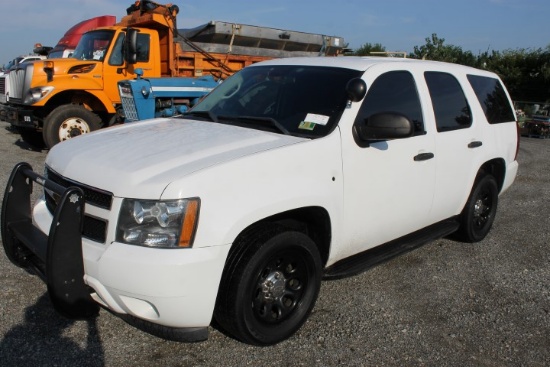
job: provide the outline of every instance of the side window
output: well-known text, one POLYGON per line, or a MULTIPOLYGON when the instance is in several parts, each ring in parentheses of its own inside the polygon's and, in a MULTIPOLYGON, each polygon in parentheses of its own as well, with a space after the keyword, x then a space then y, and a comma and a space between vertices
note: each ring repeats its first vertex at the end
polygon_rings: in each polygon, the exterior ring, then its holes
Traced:
MULTIPOLYGON (((137 62, 148 62, 150 54, 150 35, 146 34, 138 34, 137 41, 137 62)), ((109 65, 119 66, 123 64, 123 55, 122 53, 124 40, 125 36, 124 33, 120 33, 117 39, 109 60, 109 65)))
POLYGON ((474 75, 468 75, 467 77, 475 93, 489 123, 492 124, 515 121, 514 113, 507 96, 504 87, 498 79, 489 77, 474 75))
POLYGON ((110 56, 109 59, 109 63, 110 65, 119 66, 123 64, 123 59, 122 50, 125 36, 124 33, 120 33, 116 41, 110 56))
POLYGON ((137 39, 137 61, 140 62, 147 62, 149 61, 150 43, 150 35, 148 34, 138 34, 137 39))
POLYGON ((381 75, 374 81, 369 89, 354 123, 358 123, 367 119, 374 114, 384 112, 395 112, 400 113, 408 117, 413 123, 415 127, 415 135, 425 134, 423 121, 422 110, 414 78, 408 71, 393 71, 381 75))
POLYGON ((472 123, 471 111, 463 91, 459 83, 455 77, 450 74, 441 72, 426 72, 424 75, 430 94, 435 115, 437 131, 440 132, 456 130, 470 127, 472 123))

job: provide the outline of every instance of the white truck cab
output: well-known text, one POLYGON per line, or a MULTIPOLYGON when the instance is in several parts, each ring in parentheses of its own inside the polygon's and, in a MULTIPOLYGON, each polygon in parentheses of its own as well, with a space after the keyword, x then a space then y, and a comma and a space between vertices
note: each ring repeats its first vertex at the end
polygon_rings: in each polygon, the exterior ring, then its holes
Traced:
POLYGON ((385 58, 326 57, 277 59, 246 67, 216 88, 182 118, 158 119, 106 129, 58 144, 47 154, 45 176, 38 175, 25 163, 16 166, 8 183, 2 215, 2 237, 6 254, 16 265, 33 268, 44 275, 53 303, 59 311, 74 316, 94 314, 99 304, 150 333, 172 340, 205 340, 212 317, 229 334, 244 342, 260 345, 274 344, 291 336, 304 323, 315 304, 322 277, 333 278, 356 274, 378 263, 434 239, 454 233, 460 241, 479 242, 488 234, 496 214, 498 198, 513 182, 517 172, 518 139, 516 118, 507 92, 497 74, 452 64, 416 60, 385 58), (31 212, 21 212, 33 182, 45 186, 44 194, 31 212))

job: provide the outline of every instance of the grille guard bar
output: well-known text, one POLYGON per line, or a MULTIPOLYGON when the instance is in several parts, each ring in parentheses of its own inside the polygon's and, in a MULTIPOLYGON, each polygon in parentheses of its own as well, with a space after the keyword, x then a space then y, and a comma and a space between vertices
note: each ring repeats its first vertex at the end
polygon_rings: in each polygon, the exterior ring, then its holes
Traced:
POLYGON ((90 297, 90 289, 83 281, 84 271, 82 248, 82 231, 85 201, 83 191, 77 187, 63 187, 34 172, 29 164, 24 162, 16 165, 12 171, 5 192, 3 200, 0 225, 4 250, 9 260, 17 266, 34 270, 46 284, 51 301, 58 312, 70 318, 80 318, 94 316, 99 311, 99 305, 90 297), (60 199, 54 214, 49 234, 45 234, 33 224, 31 212, 31 197, 34 182, 59 195, 60 199))

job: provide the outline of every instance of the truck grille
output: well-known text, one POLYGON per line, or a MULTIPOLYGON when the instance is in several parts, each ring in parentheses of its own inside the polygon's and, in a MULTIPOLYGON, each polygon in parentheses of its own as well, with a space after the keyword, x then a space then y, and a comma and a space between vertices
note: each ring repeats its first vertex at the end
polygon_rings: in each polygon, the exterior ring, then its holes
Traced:
POLYGON ((6 75, 1 75, 0 78, 0 94, 5 94, 6 88, 6 75))
POLYGON ((34 66, 31 62, 30 64, 25 64, 20 68, 10 71, 9 83, 10 99, 17 100, 22 100, 26 86, 26 80, 27 74, 29 79, 28 81, 30 86, 30 80, 32 77, 34 66))
MULTIPOLYGON (((65 178, 48 168, 46 168, 46 177, 50 180, 64 187, 76 186, 83 190, 86 203, 106 209, 110 210, 112 202, 112 194, 108 192, 87 186, 82 184, 65 178)), ((93 217, 85 214, 84 218, 82 236, 101 243, 105 243, 106 239, 108 221, 93 217)), ((52 216, 55 211, 59 198, 54 196, 50 191, 45 190, 46 205, 52 216)))
POLYGON ((125 120, 129 122, 133 121, 137 121, 139 120, 134 100, 134 98, 126 97, 121 97, 122 106, 124 111, 125 119, 125 120))

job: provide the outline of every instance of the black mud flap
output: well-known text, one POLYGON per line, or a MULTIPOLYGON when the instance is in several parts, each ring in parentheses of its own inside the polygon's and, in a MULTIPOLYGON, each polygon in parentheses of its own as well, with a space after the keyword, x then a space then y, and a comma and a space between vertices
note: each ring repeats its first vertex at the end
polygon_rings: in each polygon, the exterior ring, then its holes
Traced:
POLYGON ((14 167, 9 179, 3 200, 1 224, 3 246, 8 258, 17 266, 33 269, 46 283, 51 301, 58 312, 70 318, 85 318, 98 314, 99 306, 90 296, 90 290, 83 281, 84 271, 81 236, 84 213, 84 198, 82 190, 76 187, 65 188, 33 172, 31 166, 26 163, 20 163, 14 167), (45 234, 33 225, 31 213, 31 197, 33 181, 51 191, 59 198, 54 214, 49 234, 45 234))

